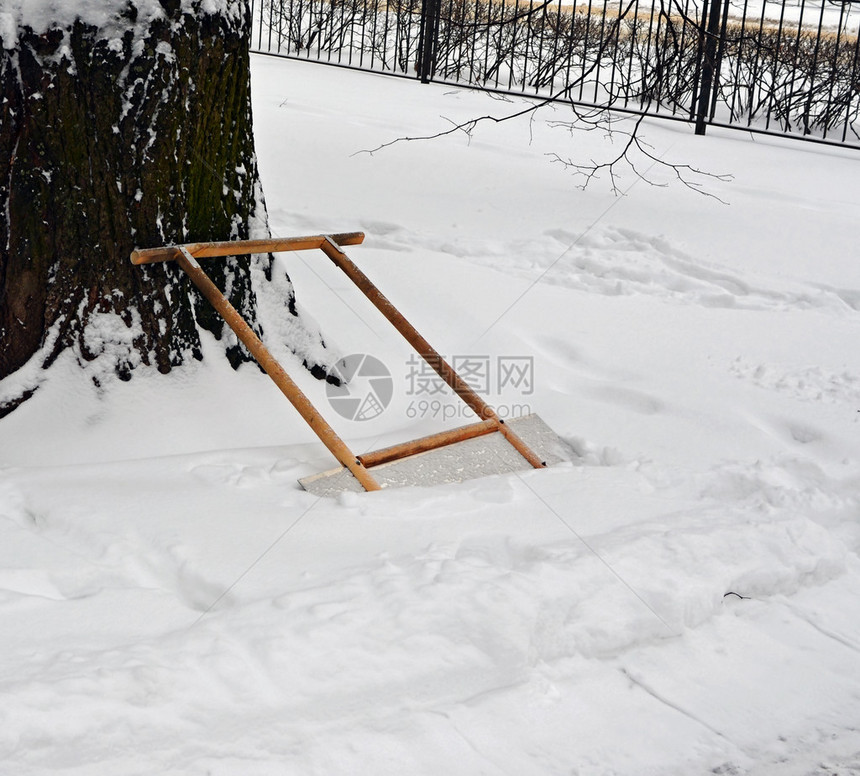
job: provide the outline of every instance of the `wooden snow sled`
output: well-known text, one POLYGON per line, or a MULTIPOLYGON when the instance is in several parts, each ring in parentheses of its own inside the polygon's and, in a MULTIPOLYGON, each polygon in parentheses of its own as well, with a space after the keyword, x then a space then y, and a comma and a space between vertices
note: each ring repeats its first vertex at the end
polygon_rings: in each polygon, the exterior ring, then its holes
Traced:
POLYGON ((443 359, 343 251, 343 246, 362 244, 365 235, 359 232, 290 238, 201 243, 135 250, 130 257, 134 265, 174 260, 183 269, 342 466, 301 480, 300 484, 311 493, 330 496, 346 490, 373 491, 392 486, 431 485, 523 469, 540 468, 567 458, 564 444, 535 414, 506 422, 443 359), (427 363, 481 420, 477 422, 361 455, 355 455, 293 381, 246 322, 198 264, 197 259, 263 253, 320 249, 347 275, 427 363))

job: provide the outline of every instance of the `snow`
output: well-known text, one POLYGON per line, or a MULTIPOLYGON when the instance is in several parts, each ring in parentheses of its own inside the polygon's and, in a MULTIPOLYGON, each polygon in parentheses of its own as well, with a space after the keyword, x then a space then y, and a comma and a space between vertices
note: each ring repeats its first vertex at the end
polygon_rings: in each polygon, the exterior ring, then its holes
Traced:
MULTIPOLYGON (((611 151, 605 136, 553 131, 542 114, 534 122, 483 126, 474 133, 362 153, 400 136, 433 133, 460 119, 517 108, 472 92, 257 56, 252 59, 257 152, 274 235, 365 230, 368 238, 347 252, 436 347, 447 356, 533 358, 533 391, 490 388, 489 402, 526 403, 578 452, 575 461, 537 472, 321 500, 299 489, 296 480, 333 466, 330 456, 266 377, 250 365, 233 372, 207 338, 207 359, 164 375, 139 373, 96 390, 70 354, 60 358, 46 381, 32 369, 11 381, 40 385, 32 398, 0 422, 0 771, 18 774, 495 774, 832 776, 860 772, 860 349, 860 268, 855 259, 860 180, 856 153, 712 130, 702 139, 683 126, 648 124, 644 130, 658 157, 734 177, 706 182, 711 199, 679 186, 653 187, 628 174, 615 197, 604 179, 587 190, 545 155, 554 150, 586 160, 611 151)), ((408 348, 319 252, 279 255, 300 303, 338 354, 370 352, 390 368, 397 388, 390 407, 371 421, 341 419, 284 344, 295 332, 271 324, 266 336, 289 372, 358 453, 445 427, 441 413, 420 412, 408 388, 408 348)), ((99 325, 99 348, 125 349, 134 329, 106 315, 99 325)), ((265 322, 279 310, 274 293, 260 303, 265 322)), ((672 176, 653 166, 657 183, 672 176)))
MULTIPOLYGON (((8 49, 16 48, 17 29, 27 27, 40 34, 52 28, 68 28, 77 20, 97 28, 102 36, 107 38, 122 51, 120 39, 130 28, 129 8, 134 7, 136 14, 132 28, 135 36, 146 35, 152 22, 164 17, 164 9, 160 0, 2 0, 0 7, 0 45, 8 49)), ((181 0, 179 7, 183 13, 195 13, 198 9, 207 14, 221 13, 234 20, 241 19, 242 3, 238 0, 181 0)))

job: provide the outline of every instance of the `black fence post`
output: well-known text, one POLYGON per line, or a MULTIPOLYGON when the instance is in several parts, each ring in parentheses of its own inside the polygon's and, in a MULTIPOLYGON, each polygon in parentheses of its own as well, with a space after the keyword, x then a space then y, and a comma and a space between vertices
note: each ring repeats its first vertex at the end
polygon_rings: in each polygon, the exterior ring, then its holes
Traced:
POLYGON ((433 76, 436 64, 435 60, 441 7, 441 0, 422 0, 419 47, 417 54, 418 72, 422 82, 426 84, 430 82, 433 76))
POLYGON ((695 134, 704 135, 706 131, 706 125, 710 118, 711 98, 716 72, 716 64, 721 57, 723 47, 721 37, 721 5, 720 0, 704 0, 702 24, 707 26, 704 37, 704 48, 698 94, 696 102, 696 119, 695 134))
MULTIPOLYGON (((716 105, 719 95, 723 59, 726 53, 728 42, 728 17, 730 0, 722 0, 722 14, 718 47, 714 68, 711 90, 712 95, 709 108, 708 121, 713 121, 716 110, 716 105)), ((741 36, 741 45, 743 42, 743 36, 741 36)))

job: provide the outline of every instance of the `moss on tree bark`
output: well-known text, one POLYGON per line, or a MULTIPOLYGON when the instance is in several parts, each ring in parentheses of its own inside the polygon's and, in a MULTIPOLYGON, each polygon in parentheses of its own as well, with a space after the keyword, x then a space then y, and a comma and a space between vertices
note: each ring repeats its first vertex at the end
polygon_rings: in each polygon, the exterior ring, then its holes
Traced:
MULTIPOLYGON (((238 0, 241 13, 205 13, 197 2, 192 12, 183 12, 179 0, 160 0, 164 13, 141 33, 133 2, 122 11, 128 30, 116 38, 78 19, 71 28, 42 31, 20 28, 17 48, 0 50, 0 380, 37 355, 47 367, 69 347, 84 362, 106 355, 90 324, 102 314, 118 315, 134 335, 128 347, 108 354, 123 380, 141 363, 165 372, 191 357, 201 359, 200 326, 225 339, 226 353, 235 367, 246 355, 211 309, 172 264, 132 267, 128 256, 134 248, 185 242, 247 238, 257 216, 264 215, 252 134, 248 40, 250 21, 247 4, 238 0)), ((248 257, 207 263, 205 269, 247 319, 257 319, 248 257)), ((270 278, 272 258, 263 258, 265 274, 270 278)), ((287 310, 296 313, 290 285, 287 310)))

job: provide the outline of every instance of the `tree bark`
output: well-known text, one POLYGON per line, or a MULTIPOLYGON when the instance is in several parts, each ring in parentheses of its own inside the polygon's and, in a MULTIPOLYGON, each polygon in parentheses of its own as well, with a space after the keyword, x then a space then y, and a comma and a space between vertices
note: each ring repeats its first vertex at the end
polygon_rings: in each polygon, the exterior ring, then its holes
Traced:
MULTIPOLYGON (((142 363, 165 373, 190 358, 202 359, 199 325, 224 341, 226 355, 235 367, 248 357, 233 335, 172 263, 133 267, 128 259, 132 249, 177 243, 267 236, 265 213, 253 144, 249 60, 250 13, 244 0, 232 0, 211 14, 203 0, 159 0, 163 13, 142 26, 134 2, 120 4, 110 32, 79 18, 69 27, 39 31, 19 26, 17 46, 0 50, 0 380, 37 357, 47 369, 65 349, 72 349, 83 366, 99 358, 124 380, 142 363)), ((272 280, 272 256, 211 261, 204 268, 249 321, 257 320, 253 277, 272 280)), ((297 315, 291 283, 282 284, 286 314, 297 315)))

